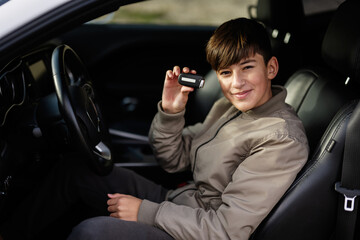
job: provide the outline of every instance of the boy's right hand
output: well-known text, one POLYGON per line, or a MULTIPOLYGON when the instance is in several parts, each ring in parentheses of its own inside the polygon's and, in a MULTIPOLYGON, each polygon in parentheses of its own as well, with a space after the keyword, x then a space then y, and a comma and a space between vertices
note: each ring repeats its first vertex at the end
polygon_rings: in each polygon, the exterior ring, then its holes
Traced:
MULTIPOLYGON (((183 86, 178 83, 178 76, 180 75, 181 71, 179 66, 175 66, 172 70, 167 70, 166 74, 163 91, 162 96, 162 108, 166 113, 170 113, 172 114, 180 112, 184 110, 188 99, 188 94, 194 90, 194 88, 183 86)), ((196 70, 191 70, 187 67, 184 67, 182 71, 185 73, 189 73, 196 74, 196 70)))

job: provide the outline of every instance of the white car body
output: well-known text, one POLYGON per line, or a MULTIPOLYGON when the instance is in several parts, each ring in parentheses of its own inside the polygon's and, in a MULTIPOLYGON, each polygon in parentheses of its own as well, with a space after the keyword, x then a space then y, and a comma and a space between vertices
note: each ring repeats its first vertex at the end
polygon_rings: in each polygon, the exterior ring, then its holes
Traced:
POLYGON ((18 29, 42 15, 72 0, 34 0, 30 1, 26 0, 11 0, 4 3, 0 8, 0 39, 15 30, 18 29))

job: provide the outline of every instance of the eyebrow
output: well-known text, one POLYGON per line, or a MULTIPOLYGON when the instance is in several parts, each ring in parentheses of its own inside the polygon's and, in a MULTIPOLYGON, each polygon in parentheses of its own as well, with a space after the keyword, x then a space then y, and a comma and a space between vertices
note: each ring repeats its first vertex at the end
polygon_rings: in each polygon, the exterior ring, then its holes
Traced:
POLYGON ((242 62, 240 62, 240 65, 244 65, 248 63, 255 62, 257 61, 254 59, 248 59, 242 62))

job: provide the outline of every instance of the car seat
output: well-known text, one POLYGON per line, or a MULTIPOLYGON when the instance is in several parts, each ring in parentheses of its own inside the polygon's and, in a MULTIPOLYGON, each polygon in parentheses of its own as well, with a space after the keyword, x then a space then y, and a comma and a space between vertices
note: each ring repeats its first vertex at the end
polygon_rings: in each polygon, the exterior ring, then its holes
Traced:
MULTIPOLYGON (((340 179, 347 124, 359 100, 350 100, 339 110, 328 126, 312 155, 291 186, 282 198, 251 236, 251 240, 263 240, 270 239, 274 240, 303 239, 311 240, 332 239, 336 224, 339 194, 334 189, 335 183, 340 179)), ((360 81, 360 63, 358 57, 360 53, 360 16, 358 12, 360 8, 360 2, 349 0, 341 4, 335 13, 325 35, 322 46, 322 54, 325 61, 340 74, 333 75, 332 70, 326 76, 313 70, 303 70, 297 73, 287 86, 294 89, 289 91, 290 95, 295 93, 295 88, 298 90, 304 88, 303 97, 298 98, 293 96, 292 101, 296 108, 303 108, 303 119, 306 113, 309 120, 314 116, 316 122, 320 120, 322 114, 326 115, 328 109, 333 110, 333 103, 345 101, 337 93, 337 89, 332 89, 333 83, 328 86, 324 76, 335 79, 341 84, 349 76, 350 82, 347 87, 354 88, 360 81)))
POLYGON ((304 10, 302 0, 258 0, 257 6, 249 6, 249 14, 251 18, 263 23, 269 35, 273 53, 278 59, 281 69, 278 74, 277 79, 279 84, 283 85, 287 78, 297 69, 302 65, 303 59, 302 52, 303 41, 302 37, 304 36, 303 32, 305 21, 304 10), (254 16, 253 9, 256 10, 256 16, 254 16))

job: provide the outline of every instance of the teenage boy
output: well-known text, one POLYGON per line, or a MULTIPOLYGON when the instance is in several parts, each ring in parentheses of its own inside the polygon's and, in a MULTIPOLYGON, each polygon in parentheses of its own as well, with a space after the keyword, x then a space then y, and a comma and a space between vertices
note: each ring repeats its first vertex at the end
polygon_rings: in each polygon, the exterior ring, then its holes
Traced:
POLYGON ((197 73, 186 67, 182 69, 177 66, 166 72, 162 98, 158 105, 158 112, 154 118, 149 135, 155 156, 163 168, 170 172, 189 170, 193 172, 194 183, 175 190, 171 190, 164 196, 164 191, 149 185, 147 190, 158 197, 140 197, 136 194, 126 195, 122 192, 109 195, 108 208, 111 217, 100 217, 85 221, 75 228, 71 237, 80 238, 101 237, 101 239, 127 238, 142 238, 146 232, 146 239, 168 239, 155 229, 161 229, 175 239, 248 239, 260 223, 283 195, 307 160, 309 150, 306 136, 302 123, 292 108, 285 103, 286 89, 280 86, 272 86, 271 82, 277 75, 279 67, 276 57, 272 56, 270 44, 266 31, 263 26, 254 20, 240 18, 226 22, 217 28, 206 47, 207 59, 217 74, 224 96, 214 104, 204 122, 184 128, 184 113, 189 93, 194 89, 180 85, 177 81, 180 72, 197 73), (108 229, 100 233, 99 229, 108 229))

